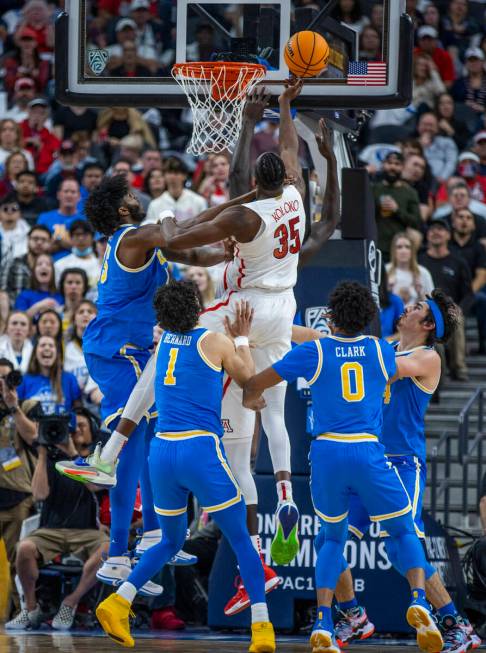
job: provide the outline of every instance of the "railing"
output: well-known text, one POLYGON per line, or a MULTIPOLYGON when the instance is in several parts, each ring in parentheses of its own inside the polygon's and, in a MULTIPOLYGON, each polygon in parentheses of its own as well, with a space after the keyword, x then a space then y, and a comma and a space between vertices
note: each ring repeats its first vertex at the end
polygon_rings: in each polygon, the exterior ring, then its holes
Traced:
POLYGON ((483 432, 484 396, 484 388, 478 388, 472 395, 462 410, 459 416, 459 429, 458 433, 459 439, 459 461, 462 462, 464 456, 469 455, 469 428, 470 424, 469 420, 473 406, 478 402, 478 419, 477 432, 483 432))
POLYGON ((436 520, 437 510, 437 499, 444 493, 443 512, 444 510, 444 525, 448 527, 449 523, 450 489, 451 484, 450 477, 450 469, 452 461, 451 450, 451 441, 457 434, 444 431, 435 446, 433 447, 430 458, 431 476, 431 516, 436 520), (439 482, 437 478, 438 456, 445 443, 444 479, 439 482))

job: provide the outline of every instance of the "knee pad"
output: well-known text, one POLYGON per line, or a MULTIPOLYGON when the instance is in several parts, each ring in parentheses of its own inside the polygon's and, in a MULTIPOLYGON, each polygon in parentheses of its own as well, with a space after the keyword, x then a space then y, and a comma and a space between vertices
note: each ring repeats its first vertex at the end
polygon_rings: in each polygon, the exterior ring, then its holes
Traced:
POLYGON ((238 483, 243 494, 246 505, 254 505, 258 503, 258 498, 256 486, 251 470, 251 452, 252 438, 230 438, 228 439, 223 439, 223 444, 227 459, 231 469, 238 483))

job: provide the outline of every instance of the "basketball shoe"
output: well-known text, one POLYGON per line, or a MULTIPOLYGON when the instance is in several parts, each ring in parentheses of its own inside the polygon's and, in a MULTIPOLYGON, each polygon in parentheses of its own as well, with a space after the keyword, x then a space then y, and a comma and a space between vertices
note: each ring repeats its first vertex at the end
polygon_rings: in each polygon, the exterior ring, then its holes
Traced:
POLYGON ((339 618, 335 624, 334 629, 336 640, 339 646, 343 648, 349 644, 352 640, 363 640, 369 638, 374 634, 375 630, 374 624, 369 621, 366 611, 363 607, 359 606, 345 611, 338 610, 339 618))
POLYGON ((118 463, 114 464, 102 461, 100 457, 101 449, 101 443, 98 443, 93 453, 85 458, 79 457, 71 461, 68 460, 56 462, 55 466, 57 471, 68 477, 83 483, 89 482, 106 487, 114 487, 116 484, 116 467, 118 463))
POLYGON ((472 642, 472 649, 477 649, 481 645, 482 641, 480 637, 476 633, 472 625, 466 617, 461 617, 463 625, 466 631, 472 642))
POLYGON ((277 565, 285 565, 290 563, 295 557, 299 550, 298 528, 299 512, 297 507, 293 501, 287 501, 279 503, 275 516, 276 518, 276 532, 271 544, 271 554, 272 558, 277 565))
POLYGON ((443 651, 450 653, 464 653, 469 650, 477 648, 482 641, 476 636, 473 630, 471 624, 466 625, 465 621, 460 616, 446 615, 439 622, 439 627, 443 635, 444 643, 443 651), (479 645, 477 642, 479 639, 479 645))
POLYGON ((332 621, 329 616, 326 620, 324 617, 322 611, 318 610, 316 621, 314 624, 310 638, 310 642, 312 653, 340 653, 340 649, 335 637, 332 621))
POLYGON ((256 622, 251 625, 252 634, 251 643, 249 649, 249 653, 274 653, 276 646, 275 635, 273 627, 270 622, 256 622))
POLYGON ((130 633, 129 617, 134 615, 130 604, 125 598, 115 593, 109 596, 97 606, 96 611, 97 618, 106 634, 112 639, 119 644, 126 647, 134 647, 134 640, 130 633))
MULTIPOLYGON (((145 551, 161 541, 161 529, 157 530, 143 532, 141 536, 137 539, 134 553, 133 562, 136 564, 145 551)), ((185 552, 185 551, 181 550, 174 555, 168 563, 169 565, 176 566, 189 566, 197 564, 198 560, 197 556, 185 552)))
MULTIPOLYGON (((127 556, 108 556, 103 559, 103 563, 96 573, 96 578, 103 583, 115 587, 120 586, 128 577, 132 569, 131 559, 127 556)), ((163 587, 149 580, 137 591, 141 595, 151 597, 160 595, 163 591, 163 587)))
POLYGON ((406 614, 406 618, 409 625, 416 630, 417 636, 417 644, 420 649, 427 653, 436 653, 442 650, 444 642, 441 634, 431 612, 429 604, 424 600, 419 597, 415 597, 409 607, 406 614))
MULTIPOLYGON (((226 616, 231 616, 237 614, 250 606, 250 600, 246 590, 240 577, 237 577, 237 591, 224 608, 224 612, 226 616)), ((281 584, 282 580, 273 569, 264 562, 263 557, 261 557, 265 578, 265 593, 267 594, 277 588, 281 584)))

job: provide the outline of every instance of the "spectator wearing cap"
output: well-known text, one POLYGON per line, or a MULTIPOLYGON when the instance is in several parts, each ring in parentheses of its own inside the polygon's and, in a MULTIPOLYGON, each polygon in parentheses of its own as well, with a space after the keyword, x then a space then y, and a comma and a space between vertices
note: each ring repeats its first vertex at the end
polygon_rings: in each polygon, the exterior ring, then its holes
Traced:
POLYGON ((13 102, 11 106, 4 115, 4 118, 9 118, 14 120, 19 123, 26 119, 28 116, 28 105, 35 97, 36 89, 34 80, 28 77, 22 77, 15 80, 13 102))
MULTIPOLYGON (((469 268, 465 260, 452 253, 449 248, 449 242, 451 238, 451 231, 448 221, 432 218, 429 224, 427 232, 427 251, 419 255, 419 263, 430 271, 435 287, 442 288, 460 307, 463 313, 468 311, 474 301, 469 268)), ((464 321, 461 317, 457 330, 447 346, 449 367, 452 378, 462 381, 468 380, 468 372, 465 359, 465 338, 464 321)))
POLYGON ((450 0, 447 12, 442 21, 442 29, 441 34, 444 47, 449 50, 457 51, 460 59, 462 59, 472 37, 482 31, 478 23, 468 12, 468 0, 450 0))
POLYGON ((48 197, 55 198, 61 182, 65 179, 77 177, 77 171, 76 167, 78 162, 77 149, 75 144, 72 140, 66 139, 61 142, 58 155, 49 168, 44 177, 45 191, 48 197))
POLYGON ((26 170, 17 174, 15 181, 15 186, 14 195, 19 205, 22 217, 31 227, 36 223, 40 213, 48 211, 52 209, 56 206, 56 201, 46 197, 39 195, 39 184, 37 174, 32 170, 26 170))
POLYGON ((34 81, 36 90, 39 94, 44 92, 50 77, 50 63, 45 58, 41 58, 40 53, 41 51, 37 39, 36 31, 29 27, 25 26, 20 28, 15 35, 15 39, 16 47, 10 56, 5 57, 4 62, 5 75, 4 80, 5 87, 10 96, 14 91, 16 82, 19 78, 28 77, 34 81))
POLYGON ((480 160, 479 171, 480 175, 486 176, 486 130, 481 130, 475 135, 473 140, 474 144, 474 150, 478 155, 480 160))
POLYGON ((451 89, 451 94, 457 102, 463 103, 470 107, 478 116, 478 125, 480 116, 484 113, 486 106, 486 73, 484 68, 485 58, 484 52, 479 48, 473 47, 467 49, 465 55, 465 60, 466 74, 462 77, 456 80, 451 89))
POLYGON ((0 170, 3 170, 5 162, 8 156, 14 152, 20 151, 26 156, 30 170, 34 168, 34 163, 33 158, 30 152, 23 148, 23 136, 19 124, 12 119, 8 118, 0 120, 0 170))
POLYGON ((472 288, 475 300, 470 310, 477 318, 479 341, 479 348, 475 353, 486 354, 486 294, 482 290, 486 285, 486 250, 475 236, 475 225, 474 216, 468 208, 454 212, 452 223, 453 230, 449 248, 452 254, 462 257, 468 265, 472 281, 472 288))
POLYGON ((460 180, 447 185, 449 199, 449 203, 443 205, 434 212, 433 218, 446 220, 451 228, 453 213, 461 209, 469 208, 475 217, 476 236, 486 245, 486 221, 485 217, 486 213, 484 204, 471 198, 469 188, 462 178, 453 178, 460 180))
POLYGON ((123 64, 123 47, 126 42, 136 43, 136 55, 138 64, 147 67, 153 74, 158 70, 157 57, 155 49, 148 45, 140 44, 137 38, 137 25, 132 18, 123 18, 117 22, 115 29, 116 39, 116 43, 108 46, 109 59, 107 65, 107 69, 111 71, 123 64))
POLYGON ((39 52, 44 53, 52 52, 54 48, 54 26, 52 22, 48 5, 45 0, 29 0, 22 9, 22 15, 23 19, 19 29, 20 30, 26 27, 31 29, 34 33, 39 48, 39 52))
POLYGON ((69 233, 72 245, 71 253, 55 262, 55 269, 56 285, 58 285, 62 274, 67 268, 75 268, 84 270, 88 278, 88 283, 91 288, 95 287, 99 278, 101 267, 100 263, 93 250, 94 242, 94 233, 90 224, 85 220, 76 220, 69 226, 69 233))
POLYGON ((145 212, 148 210, 150 202, 150 197, 133 186, 134 178, 134 174, 132 171, 132 167, 131 162, 127 159, 119 159, 112 168, 112 176, 123 175, 127 178, 131 191, 141 204, 145 212))
POLYGON ((136 42, 139 48, 139 53, 145 60, 145 65, 152 69, 152 74, 156 73, 157 65, 157 61, 162 51, 170 47, 171 43, 170 25, 155 21, 150 12, 150 4, 149 0, 132 0, 130 4, 130 18, 136 23, 136 42), (155 64, 155 70, 153 65, 149 65, 149 60, 153 60, 155 64))
POLYGON ((486 176, 479 174, 480 159, 478 155, 470 151, 466 151, 461 153, 458 159, 458 163, 457 174, 465 180, 470 190, 470 197, 484 204, 486 203, 486 176))
POLYGON ((52 234, 53 239, 51 247, 51 252, 55 261, 70 253, 71 246, 71 242, 68 231, 71 224, 76 220, 85 219, 83 215, 78 212, 77 206, 80 198, 79 183, 74 179, 66 179, 62 181, 57 194, 57 199, 59 203, 59 208, 39 215, 38 224, 47 226, 52 234))
POLYGON ((207 202, 202 196, 186 188, 185 185, 188 175, 188 170, 184 163, 179 159, 175 157, 170 157, 164 163, 163 170, 167 190, 158 198, 150 202, 146 218, 143 224, 154 223, 158 221, 160 213, 165 210, 169 210, 174 213, 176 220, 181 223, 185 221, 193 218, 207 208, 207 202))
POLYGON ((415 243, 419 244, 421 240, 420 230, 421 222, 418 193, 402 178, 403 164, 403 158, 400 152, 389 152, 385 158, 382 169, 382 180, 372 184, 375 203, 375 215, 378 232, 378 245, 386 262, 390 261, 390 249, 392 240, 395 234, 411 229, 415 243))
POLYGON ((438 35, 437 31, 434 27, 427 25, 422 25, 417 31, 417 37, 418 47, 415 48, 414 53, 430 57, 433 61, 446 87, 450 88, 455 78, 454 65, 451 57, 449 53, 437 44, 438 35))
POLYGON ((31 228, 27 237, 27 254, 14 260, 8 271, 6 288, 12 305, 21 291, 30 289, 35 261, 42 254, 49 254, 51 243, 51 236, 48 228, 37 224, 31 228))
POLYGON ((36 172, 39 174, 44 174, 52 163, 61 143, 57 138, 45 125, 47 119, 49 114, 49 106, 47 101, 43 98, 36 98, 29 103, 28 108, 28 118, 21 122, 21 127, 24 139, 25 146, 31 153, 34 159, 36 172))
POLYGON ((443 183, 454 173, 457 164, 458 152, 457 146, 451 138, 439 135, 439 128, 437 118, 433 112, 422 113, 419 119, 417 127, 418 139, 422 147, 426 159, 431 169, 432 174, 439 183, 443 183))

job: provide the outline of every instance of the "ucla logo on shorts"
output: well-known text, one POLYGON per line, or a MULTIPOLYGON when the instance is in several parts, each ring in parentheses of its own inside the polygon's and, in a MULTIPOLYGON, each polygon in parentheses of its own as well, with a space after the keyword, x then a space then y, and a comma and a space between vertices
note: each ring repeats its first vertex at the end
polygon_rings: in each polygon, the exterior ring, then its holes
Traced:
POLYGON ((98 76, 101 75, 105 68, 109 57, 108 51, 103 49, 92 49, 88 51, 88 62, 89 66, 94 74, 98 76))
POLYGON ((319 307, 310 307, 305 310, 305 325, 310 328, 318 330, 324 335, 329 335, 332 333, 329 325, 327 314, 328 314, 328 306, 321 306, 319 307))

